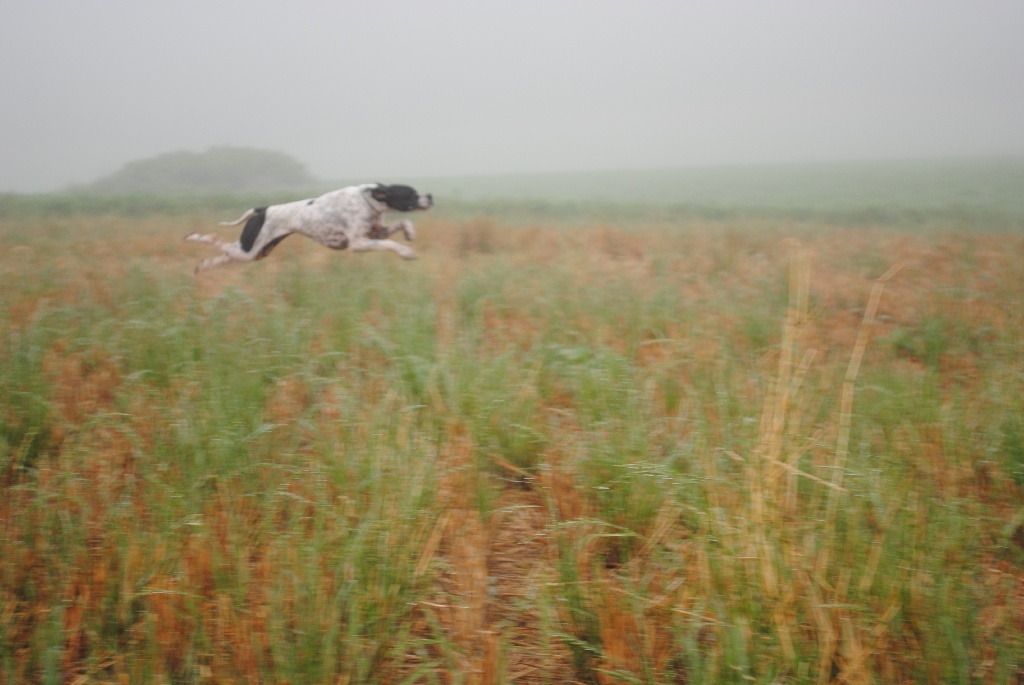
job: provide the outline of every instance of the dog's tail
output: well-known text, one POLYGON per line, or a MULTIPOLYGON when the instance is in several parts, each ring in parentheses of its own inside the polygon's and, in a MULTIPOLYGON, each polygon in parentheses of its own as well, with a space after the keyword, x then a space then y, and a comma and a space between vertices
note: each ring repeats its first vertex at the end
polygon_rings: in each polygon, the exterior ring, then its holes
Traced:
POLYGON ((255 209, 250 209, 235 221, 223 222, 219 222, 219 225, 224 226, 236 226, 241 224, 249 219, 256 211, 255 209))

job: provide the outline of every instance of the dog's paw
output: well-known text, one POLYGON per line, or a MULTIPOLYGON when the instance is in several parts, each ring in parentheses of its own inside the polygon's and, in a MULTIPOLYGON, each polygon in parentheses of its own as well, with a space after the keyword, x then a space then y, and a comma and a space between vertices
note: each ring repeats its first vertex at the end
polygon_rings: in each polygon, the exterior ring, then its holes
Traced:
POLYGON ((416 252, 410 248, 400 245, 402 249, 397 252, 403 259, 412 260, 417 259, 418 256, 416 252))
POLYGON ((415 240, 416 234, 414 226, 412 222, 408 220, 402 220, 399 224, 399 228, 403 233, 407 241, 411 242, 415 240))

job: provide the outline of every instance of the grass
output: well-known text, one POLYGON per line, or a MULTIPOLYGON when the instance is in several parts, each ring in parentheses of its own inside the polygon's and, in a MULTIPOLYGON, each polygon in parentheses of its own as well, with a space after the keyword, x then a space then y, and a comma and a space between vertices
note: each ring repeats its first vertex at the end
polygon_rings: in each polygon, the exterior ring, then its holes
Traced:
POLYGON ((1018 682, 1024 679, 1024 588, 1022 278, 1023 238, 999 222, 960 233, 940 214, 913 227, 802 216, 654 212, 599 221, 565 208, 548 215, 467 204, 421 216, 418 262, 330 252, 294 238, 257 265, 190 276, 202 252, 179 238, 220 216, 201 203, 176 211, 7 207, 0 231, 5 296, 0 304, 0 682, 318 682, 439 683, 1018 682))

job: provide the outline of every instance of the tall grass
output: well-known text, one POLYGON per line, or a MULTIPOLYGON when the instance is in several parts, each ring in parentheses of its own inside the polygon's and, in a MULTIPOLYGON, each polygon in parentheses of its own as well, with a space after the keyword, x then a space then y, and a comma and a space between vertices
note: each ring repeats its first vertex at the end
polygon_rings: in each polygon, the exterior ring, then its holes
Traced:
POLYGON ((0 234, 5 295, 0 310, 0 519, 0 682, 751 682, 1013 682, 1024 677, 1024 517, 1021 513, 1022 396, 1020 236, 759 219, 685 217, 667 224, 530 223, 437 214, 422 218, 419 262, 331 253, 293 238, 260 264, 190 277, 199 249, 177 242, 204 217, 85 215, 7 218, 0 234))

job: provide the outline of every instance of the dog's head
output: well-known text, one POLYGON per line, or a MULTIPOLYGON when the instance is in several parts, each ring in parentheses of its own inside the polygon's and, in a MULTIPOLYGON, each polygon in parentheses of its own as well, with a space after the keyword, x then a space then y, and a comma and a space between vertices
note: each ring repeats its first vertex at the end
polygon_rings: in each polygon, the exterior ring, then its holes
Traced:
POLYGON ((371 191, 371 197, 376 201, 384 205, 383 211, 409 211, 429 209, 433 204, 432 196, 428 194, 419 194, 414 188, 404 185, 395 185, 377 184, 371 191))

